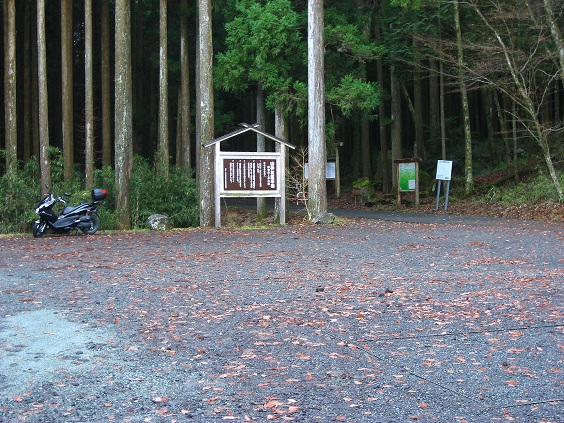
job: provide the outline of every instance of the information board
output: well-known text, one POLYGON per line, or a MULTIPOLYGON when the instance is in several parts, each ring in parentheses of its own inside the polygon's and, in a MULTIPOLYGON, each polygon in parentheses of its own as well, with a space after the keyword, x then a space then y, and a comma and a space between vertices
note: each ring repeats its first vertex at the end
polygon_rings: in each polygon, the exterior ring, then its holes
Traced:
POLYGON ((225 191, 261 191, 268 190, 275 191, 278 189, 276 160, 271 158, 224 158, 223 163, 224 185, 223 187, 225 191))
POLYGON ((219 172, 216 171, 216 184, 220 197, 280 197, 282 189, 282 179, 284 176, 284 169, 280 167, 280 154, 277 152, 223 152, 219 151, 216 160, 216 165, 219 172))
POLYGON ((447 181, 451 180, 452 166, 453 161, 442 160, 438 160, 437 166, 436 179, 439 180, 443 180, 447 181))
POLYGON ((242 128, 204 143, 201 147, 208 148, 214 145, 214 199, 215 227, 221 227, 221 197, 271 197, 280 199, 278 213, 279 222, 285 225, 286 213, 285 186, 287 148, 295 149, 295 146, 280 138, 262 131, 259 124, 250 125, 245 123, 241 123, 242 128), (235 151, 223 152, 220 146, 221 142, 249 131, 252 131, 276 142, 281 147, 275 152, 239 152, 235 151))
MULTIPOLYGON (((326 162, 326 179, 328 180, 332 180, 336 179, 336 163, 334 162, 326 162)), ((310 163, 306 162, 304 171, 304 175, 305 179, 309 179, 309 164, 310 163)))
POLYGON ((406 163, 398 163, 398 183, 400 191, 415 191, 416 187, 417 167, 415 162, 410 162, 406 163))

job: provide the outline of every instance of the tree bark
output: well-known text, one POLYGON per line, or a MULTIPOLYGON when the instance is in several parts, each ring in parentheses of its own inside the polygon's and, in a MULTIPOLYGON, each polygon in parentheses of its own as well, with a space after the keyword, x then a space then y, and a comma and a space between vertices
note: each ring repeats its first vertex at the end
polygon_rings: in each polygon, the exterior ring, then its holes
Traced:
POLYGON ((511 112, 512 128, 513 150, 514 179, 515 183, 519 183, 520 177, 518 170, 518 132, 517 125, 518 127, 517 114, 517 105, 515 101, 511 98, 512 114, 511 112))
POLYGON ((505 159, 505 165, 509 168, 512 162, 511 153, 511 149, 509 143, 508 129, 506 115, 505 111, 500 103, 498 96, 495 92, 493 96, 494 103, 496 110, 500 126, 500 130, 502 138, 504 143, 505 159))
POLYGON ((93 46, 92 31, 92 0, 85 0, 85 185, 87 189, 92 189, 94 184, 94 110, 93 77, 93 57, 92 52, 93 46))
POLYGON ((439 65, 439 61, 435 59, 430 59, 429 64, 430 71, 429 76, 429 115, 430 139, 434 141, 440 139, 440 118, 441 114, 440 109, 440 96, 439 65))
MULTIPOLYGON (((288 127, 281 103, 277 103, 275 109, 275 136, 284 140, 288 140, 288 127)), ((278 171, 287 171, 289 166, 289 156, 287 147, 277 143, 276 144, 275 148, 278 153, 284 148, 287 153, 282 155, 281 160, 283 168, 278 171)), ((282 219, 281 212, 282 209, 281 198, 277 197, 275 200, 275 221, 280 222, 284 221, 287 222, 287 216, 282 219)), ((286 215, 288 210, 288 201, 286 197, 286 207, 284 207, 286 215)), ((280 188, 286 191, 286 186, 280 188)))
POLYGON ((494 110, 494 104, 492 96, 495 94, 490 90, 485 88, 480 91, 481 99, 481 111, 483 114, 486 122, 487 134, 487 141, 490 155, 490 159, 493 165, 497 167, 499 163, 499 158, 496 150, 495 138, 493 126, 494 110))
POLYGON ((31 6, 29 2, 25 2, 24 19, 24 23, 23 68, 23 79, 24 83, 23 90, 23 132, 22 136, 23 142, 23 156, 24 162, 27 162, 31 155, 32 149, 31 137, 32 129, 32 124, 31 89, 32 85, 31 80, 32 79, 31 62, 31 6))
POLYGON ((47 75, 46 50, 45 27, 45 9, 44 0, 37 0, 37 49, 38 71, 39 112, 39 153, 42 191, 46 185, 51 185, 50 165, 50 161, 48 153, 49 145, 48 104, 47 75))
POLYGON ((131 35, 131 13, 129 0, 116 0, 115 23, 115 140, 115 167, 116 209, 118 216, 120 229, 129 229, 131 225, 130 200, 130 181, 132 169, 133 144, 132 103, 131 35))
POLYGON ((39 71, 38 48, 38 25, 37 8, 36 6, 34 19, 31 19, 31 23, 33 27, 31 33, 31 38, 36 40, 30 44, 31 52, 31 100, 31 107, 32 111, 31 116, 31 124, 32 146, 33 156, 40 159, 41 155, 39 127, 40 126, 39 119, 39 71))
POLYGON ((111 131, 112 127, 111 116, 111 93, 110 88, 111 84, 110 77, 110 35, 109 0, 101 0, 101 91, 102 113, 102 162, 103 166, 110 166, 112 162, 112 138, 111 131))
POLYGON ((398 187, 397 174, 393 161, 402 158, 402 141, 401 137, 402 131, 402 121, 401 98, 401 85, 395 74, 395 65, 391 65, 391 131, 392 153, 392 187, 398 187))
POLYGON ((176 153, 175 158, 176 156, 176 164, 179 169, 181 168, 182 156, 182 94, 180 89, 177 95, 177 104, 176 117, 177 115, 176 124, 176 135, 175 139, 176 153))
MULTIPOLYGON (((392 180, 390 176, 391 170, 391 166, 389 162, 388 149, 388 127, 386 123, 387 112, 385 99, 381 97, 379 105, 379 125, 380 145, 383 186, 383 190, 385 193, 389 193, 391 188, 392 180)), ((383 89, 386 86, 383 67, 383 58, 377 58, 377 77, 379 86, 383 89)), ((376 26, 375 41, 379 46, 381 37, 380 36, 381 30, 380 26, 376 26)))
POLYGON ((557 49, 558 55, 558 59, 560 66, 560 73, 562 82, 564 83, 564 38, 561 33, 560 28, 554 14, 553 0, 543 0, 546 17, 548 24, 550 27, 552 37, 557 49))
MULTIPOLYGON (((199 141, 202 145, 214 138, 214 109, 213 86, 213 73, 212 69, 213 57, 211 6, 211 0, 198 0, 198 66, 197 70, 199 87, 198 94, 199 114, 196 118, 200 121, 199 126, 200 133, 199 141)), ((200 206, 200 226, 212 226, 215 214, 214 203, 214 149, 210 147, 201 147, 199 161, 199 180, 200 206)))
POLYGON ((460 21, 460 17, 458 0, 454 0, 454 11, 456 38, 457 50, 457 55, 459 78, 459 85, 461 96, 465 142, 465 163, 464 167, 465 173, 465 194, 470 195, 473 191, 473 174, 472 151, 472 140, 470 124, 470 115, 466 84, 462 74, 464 66, 464 60, 462 42, 462 35, 460 21))
MULTIPOLYGON (((146 29, 144 24, 145 6, 145 1, 135 1, 130 3, 130 7, 134 12, 132 26, 132 37, 134 41, 132 45, 133 50, 132 61, 133 74, 134 78, 132 82, 133 86, 133 95, 132 100, 136 110, 149 110, 150 115, 154 117, 157 112, 153 107, 153 90, 149 86, 151 101, 147 102, 145 91, 147 78, 143 77, 145 71, 144 67, 145 45, 145 33, 146 29)), ((132 143, 133 151, 137 154, 148 154, 153 155, 152 142, 151 145, 151 151, 144 151, 145 144, 148 144, 148 136, 152 133, 150 126, 143 122, 136 121, 133 129, 134 133, 132 143)), ((151 125, 156 119, 150 119, 151 125)))
POLYGON ((446 134, 446 124, 445 101, 445 84, 444 65, 442 60, 439 65, 439 69, 440 75, 439 79, 440 87, 439 91, 440 93, 440 122, 441 144, 441 156, 444 161, 447 157, 446 134))
POLYGON ((167 0, 160 0, 160 13, 159 26, 160 38, 159 61, 159 95, 158 136, 157 174, 166 178, 169 176, 169 144, 168 99, 168 71, 167 26, 167 0))
POLYGON ((360 121, 360 137, 361 141, 362 161, 362 176, 371 179, 373 178, 372 171, 371 161, 370 140, 370 123, 366 114, 362 114, 360 121))
MULTIPOLYGON (((424 158, 425 154, 424 120, 423 113, 424 108, 423 103, 423 94, 422 79, 423 73, 421 70, 421 65, 418 60, 413 71, 414 93, 413 99, 415 110, 414 117, 415 135, 414 156, 417 157, 424 158)), ((414 40, 413 45, 414 53, 417 55, 420 49, 420 43, 416 40, 414 40)))
POLYGON ((324 44, 324 15, 323 0, 308 0, 308 125, 309 175, 308 188, 310 197, 308 202, 313 220, 317 220, 327 213, 326 173, 325 175, 326 159, 325 121, 324 44))
MULTIPOLYGON (((259 82, 257 89, 257 99, 256 110, 257 122, 261 130, 265 131, 265 113, 266 115, 264 92, 262 88, 262 84, 259 82)), ((266 218, 267 214, 266 199, 263 197, 257 197, 257 218, 259 221, 266 218)), ((265 142, 265 137, 262 135, 257 133, 257 152, 264 152, 266 147, 265 142)))
POLYGON ((187 4, 187 0, 181 0, 180 5, 181 10, 180 29, 180 51, 181 73, 181 87, 180 94, 182 107, 180 117, 181 124, 180 137, 180 147, 177 159, 177 164, 189 174, 191 173, 191 154, 190 131, 191 127, 190 106, 189 77, 188 29, 187 4))
POLYGON ((16 86, 17 82, 16 65, 16 15, 15 0, 5 0, 3 3, 4 27, 5 34, 4 39, 4 101, 5 135, 6 157, 6 169, 7 173, 14 174, 17 170, 17 93, 16 86))
MULTIPOLYGON (((72 175, 72 171, 74 163, 74 127, 73 114, 74 110, 73 63, 74 59, 73 54, 73 9, 72 0, 61 0, 61 77, 62 99, 62 138, 63 148, 64 176, 65 180, 69 180, 72 175)), ((86 56, 89 50, 85 50, 86 56)))

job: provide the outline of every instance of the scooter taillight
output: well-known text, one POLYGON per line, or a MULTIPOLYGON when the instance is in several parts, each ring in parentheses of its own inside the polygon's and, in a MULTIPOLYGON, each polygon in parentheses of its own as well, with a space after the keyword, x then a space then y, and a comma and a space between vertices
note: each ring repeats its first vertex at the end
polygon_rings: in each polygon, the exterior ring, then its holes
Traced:
POLYGON ((96 188, 92 190, 92 198, 94 202, 99 202, 104 201, 107 195, 107 190, 105 189, 96 188))

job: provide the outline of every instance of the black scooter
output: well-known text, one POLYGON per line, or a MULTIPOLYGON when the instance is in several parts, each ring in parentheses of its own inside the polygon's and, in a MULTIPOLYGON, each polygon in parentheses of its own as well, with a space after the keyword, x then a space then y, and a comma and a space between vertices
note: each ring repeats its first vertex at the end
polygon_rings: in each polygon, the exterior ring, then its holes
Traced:
MULTIPOLYGON (((56 233, 64 233, 76 230, 78 235, 80 230, 84 234, 92 234, 96 233, 100 225, 100 218, 97 211, 98 206, 105 200, 107 193, 105 189, 96 188, 92 190, 92 202, 83 202, 76 206, 69 206, 65 207, 61 214, 57 215, 52 209, 57 202, 67 203, 62 197, 55 198, 52 192, 48 193, 37 206, 36 213, 41 217, 33 223, 33 233, 34 237, 40 237, 44 235, 48 229, 56 233)), ((49 185, 45 185, 49 191, 49 185)), ((65 197, 71 194, 65 193, 65 197)))

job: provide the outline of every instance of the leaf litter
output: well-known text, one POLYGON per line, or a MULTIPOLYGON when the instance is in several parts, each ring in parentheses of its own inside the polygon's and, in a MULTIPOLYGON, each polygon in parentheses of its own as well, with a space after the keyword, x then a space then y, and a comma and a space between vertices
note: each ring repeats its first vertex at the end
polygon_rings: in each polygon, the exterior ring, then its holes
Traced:
MULTIPOLYGON (((126 421, 169 419, 256 421, 403 421, 412 420, 485 421, 503 419, 557 421, 563 403, 562 354, 563 337, 562 264, 560 253, 553 248, 563 233, 508 227, 443 226, 374 221, 352 221, 340 226, 291 226, 250 231, 205 229, 160 233, 101 234, 82 238, 58 237, 37 241, 22 236, 10 240, 10 249, 3 248, 0 310, 3 315, 0 354, 23 366, 28 365, 30 345, 11 341, 24 333, 10 322, 10 316, 31 317, 39 310, 55 310, 65 322, 79 328, 84 337, 74 344, 61 342, 61 350, 48 352, 50 371, 32 373, 29 381, 14 391, 7 379, 0 379, 0 419, 68 421, 115 419, 126 421), (34 261, 19 265, 23 255, 32 256, 34 261)), ((45 318, 33 318, 37 326, 45 318)))

